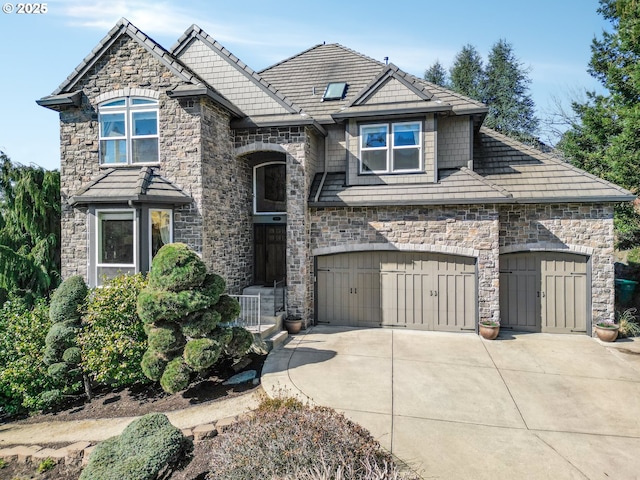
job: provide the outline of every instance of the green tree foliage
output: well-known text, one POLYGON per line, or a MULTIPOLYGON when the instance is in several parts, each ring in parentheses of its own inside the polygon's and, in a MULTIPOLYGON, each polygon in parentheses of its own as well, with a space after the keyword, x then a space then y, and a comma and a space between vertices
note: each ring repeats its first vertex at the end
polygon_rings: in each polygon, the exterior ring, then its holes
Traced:
POLYGON ((455 91, 479 101, 482 101, 485 82, 485 75, 482 58, 474 46, 467 44, 462 49, 456 56, 450 71, 451 88, 455 91))
POLYGON ((511 44, 502 39, 493 45, 488 57, 488 61, 485 71, 486 82, 483 91, 482 100, 490 109, 484 124, 509 136, 523 140, 528 140, 536 134, 538 124, 538 120, 535 116, 534 102, 528 92, 530 81, 527 71, 516 57, 511 44))
POLYGON ((59 284, 60 276, 60 176, 58 171, 48 171, 42 168, 33 166, 28 167, 12 163, 4 153, 0 151, 0 291, 13 292, 24 297, 48 295, 59 284))
POLYGON ((222 355, 236 362, 247 353, 253 342, 253 335, 243 328, 224 325, 234 320, 240 312, 240 306, 236 300, 222 293, 226 286, 224 279, 216 274, 206 273, 206 267, 200 258, 184 244, 175 243, 163 246, 154 258, 149 276, 149 285, 139 293, 137 303, 137 313, 144 323, 144 330, 148 336, 148 348, 141 360, 141 370, 150 380, 159 381, 162 388, 169 393, 175 393, 187 387, 194 374, 203 373, 217 362, 222 355))
POLYGON ((148 285, 143 274, 117 276, 112 279, 102 288, 97 288, 92 291, 87 299, 86 312, 83 318, 83 328, 78 338, 83 354, 83 370, 88 372, 94 381, 116 387, 122 387, 138 383, 147 383, 148 379, 143 373, 140 365, 143 355, 147 348, 147 341, 142 322, 136 312, 136 304, 138 293, 148 285))
POLYGON ((424 80, 429 82, 443 87, 447 87, 449 83, 448 80, 447 72, 438 59, 424 72, 424 80))
POLYGON ((37 300, 33 306, 28 306, 21 300, 12 298, 0 307, 0 416, 38 410, 49 407, 49 396, 44 393, 53 389, 53 382, 47 373, 47 366, 42 359, 42 352, 45 347, 45 338, 51 325, 48 306, 43 299, 37 300))
MULTIPOLYGON (((573 164, 605 179, 616 183, 637 194, 640 186, 640 3, 635 0, 600 0, 599 13, 613 25, 611 31, 605 31, 600 39, 594 39, 591 46, 592 55, 588 70, 608 90, 608 94, 588 93, 586 102, 575 102, 571 105, 576 118, 557 146, 573 164)), ((616 207, 615 224, 618 246, 626 248, 640 243, 640 217, 632 205, 624 204, 616 207)))

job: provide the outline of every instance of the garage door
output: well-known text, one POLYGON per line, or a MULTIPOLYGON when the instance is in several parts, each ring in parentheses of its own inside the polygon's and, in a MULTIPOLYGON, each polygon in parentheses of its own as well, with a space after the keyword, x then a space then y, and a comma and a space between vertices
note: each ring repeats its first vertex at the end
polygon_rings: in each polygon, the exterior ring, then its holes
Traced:
POLYGON ((588 257, 574 254, 547 252, 529 252, 503 255, 500 258, 500 293, 501 323, 503 327, 523 331, 563 333, 586 333, 588 314, 588 257))
POLYGON ((475 259, 450 255, 385 251, 381 252, 358 252, 323 256, 317 258, 317 300, 319 321, 338 325, 361 326, 385 326, 406 327, 414 329, 451 331, 474 330, 476 317, 476 282, 475 259))

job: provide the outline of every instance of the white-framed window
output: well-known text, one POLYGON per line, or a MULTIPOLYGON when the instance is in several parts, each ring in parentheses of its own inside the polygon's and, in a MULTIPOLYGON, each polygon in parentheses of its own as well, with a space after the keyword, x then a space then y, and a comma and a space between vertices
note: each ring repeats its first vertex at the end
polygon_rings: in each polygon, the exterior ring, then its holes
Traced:
POLYGON ((172 210, 168 209, 149 209, 149 239, 150 243, 149 248, 149 265, 151 265, 152 260, 162 246, 173 242, 173 219, 172 210))
POLYGON ((137 231, 136 212, 132 209, 106 209, 96 211, 96 219, 97 223, 96 232, 96 279, 97 285, 101 285, 105 280, 121 274, 137 272, 137 231))
POLYGON ((100 164, 105 165, 133 164, 142 163, 157 163, 159 159, 158 114, 158 101, 154 99, 135 97, 125 97, 102 103, 99 107, 100 141, 100 164))
POLYGON ((360 174, 387 173, 409 173, 422 171, 422 121, 409 122, 385 123, 360 125, 360 174))
POLYGON ((259 215, 286 215, 286 166, 285 162, 267 162, 254 167, 254 214, 259 215))

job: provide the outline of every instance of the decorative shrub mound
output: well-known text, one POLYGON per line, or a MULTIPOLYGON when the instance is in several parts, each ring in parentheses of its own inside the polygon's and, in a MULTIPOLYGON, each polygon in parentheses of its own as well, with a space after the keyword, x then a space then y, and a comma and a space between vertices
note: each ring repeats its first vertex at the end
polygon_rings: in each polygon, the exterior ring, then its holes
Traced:
POLYGON ((183 435, 181 431, 172 425, 164 414, 154 413, 144 416, 128 425, 120 436, 113 437, 98 444, 90 457, 87 465, 80 476, 80 480, 149 480, 156 479, 159 473, 163 473, 163 478, 168 478, 173 471, 183 468, 190 461, 193 448, 193 443, 183 435))
POLYGON ((147 287, 140 291, 137 301, 137 313, 144 324, 144 329, 148 336, 148 348, 141 360, 141 370, 150 380, 159 381, 162 388, 169 393, 175 393, 186 388, 194 375, 203 373, 224 357, 237 361, 247 353, 253 342, 253 335, 243 328, 227 326, 240 314, 240 304, 231 297, 222 294, 226 287, 224 279, 218 275, 206 272, 206 267, 197 254, 180 242, 163 246, 154 257, 147 287))
POLYGON ((81 326, 82 310, 88 290, 83 278, 79 276, 73 276, 62 282, 52 295, 49 310, 50 319, 53 324, 49 330, 45 340, 45 348, 43 356, 44 363, 50 366, 47 371, 57 388, 48 393, 48 398, 51 400, 67 393, 78 393, 82 387, 82 371, 80 367, 81 356, 78 347, 78 336, 81 326))
POLYGON ((84 371, 89 373, 94 381, 114 387, 123 387, 138 383, 149 383, 148 379, 143 372, 140 363, 147 348, 147 339, 142 322, 136 312, 137 297, 141 290, 148 285, 143 273, 133 275, 121 275, 109 280, 103 288, 92 289, 87 300, 86 312, 83 317, 83 328, 78 338, 82 351, 84 371))

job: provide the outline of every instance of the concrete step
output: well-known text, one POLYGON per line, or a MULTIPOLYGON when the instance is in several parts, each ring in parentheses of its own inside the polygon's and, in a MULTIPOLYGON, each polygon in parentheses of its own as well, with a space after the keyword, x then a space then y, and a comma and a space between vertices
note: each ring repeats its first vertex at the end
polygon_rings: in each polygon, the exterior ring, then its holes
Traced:
POLYGON ((271 351, 280 348, 284 343, 288 337, 288 332, 285 330, 281 330, 273 333, 270 337, 265 338, 265 342, 269 351, 271 351))

